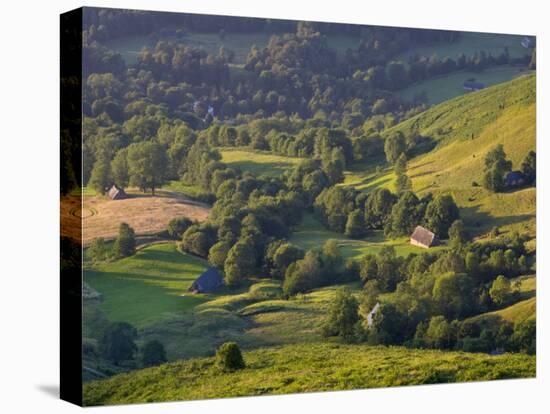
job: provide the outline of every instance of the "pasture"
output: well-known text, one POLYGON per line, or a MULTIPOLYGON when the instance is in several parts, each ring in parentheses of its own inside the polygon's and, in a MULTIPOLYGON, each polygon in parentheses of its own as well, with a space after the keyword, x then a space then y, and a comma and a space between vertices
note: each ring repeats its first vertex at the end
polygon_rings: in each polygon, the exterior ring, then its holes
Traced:
POLYGON ((366 345, 347 345, 335 343, 314 343, 265 348, 243 353, 247 366, 244 370, 228 373, 220 372, 214 365, 214 357, 180 361, 116 376, 106 380, 87 383, 84 387, 84 405, 136 403, 176 400, 185 400, 275 394, 345 390, 406 385, 444 383, 534 377, 536 372, 536 361, 534 356, 511 354, 496 356, 481 354, 427 350, 414 350, 401 347, 374 347, 366 345))
MULTIPOLYGON (((473 235, 482 235, 493 227, 498 226, 505 230, 515 230, 535 236, 536 189, 532 187, 500 193, 491 193, 482 187, 485 154, 499 143, 503 144, 505 152, 513 164, 513 169, 519 169, 522 161, 528 152, 535 149, 536 114, 535 109, 535 76, 523 76, 511 82, 496 86, 442 103, 390 129, 387 134, 398 131, 408 135, 415 131, 434 140, 437 145, 433 150, 409 160, 407 173, 412 181, 414 191, 421 195, 430 192, 450 193, 461 209, 461 215, 473 235)), ((369 191, 375 188, 391 186, 394 179, 394 172, 389 167, 377 172, 359 165, 351 174, 347 175, 345 184, 369 191)))
MULTIPOLYGON (((169 319, 161 320, 140 330, 140 340, 158 339, 165 345, 169 360, 186 359, 213 355, 218 346, 227 341, 236 341, 241 348, 249 350, 269 346, 303 342, 313 342, 322 340, 320 327, 326 315, 326 311, 336 292, 342 286, 333 286, 317 289, 288 300, 281 299, 281 282, 275 280, 255 279, 247 286, 229 292, 222 289, 205 301, 196 305, 193 312, 182 313, 169 319)), ((354 290, 358 290, 358 284, 347 285, 354 290)))
POLYGON ((419 82, 396 92, 403 99, 411 101, 418 95, 425 94, 428 104, 433 105, 469 93, 463 89, 463 84, 466 80, 473 79, 486 85, 491 86, 508 81, 527 72, 521 68, 510 66, 494 66, 486 69, 480 72, 468 71, 460 71, 438 76, 419 82))
POLYGON ((98 306, 110 320, 128 322, 138 327, 143 327, 152 323, 192 310, 196 305, 208 300, 208 295, 194 295, 187 292, 191 284, 208 266, 206 262, 193 256, 179 252, 173 242, 150 245, 140 250, 133 256, 116 261, 103 263, 87 267, 84 272, 84 281, 103 295, 103 300, 98 306))
POLYGON ((82 210, 78 209, 78 204, 62 209, 62 215, 69 217, 82 214, 82 239, 85 246, 95 238, 100 237, 111 239, 117 237, 119 224, 124 221, 134 228, 137 235, 149 235, 157 233, 165 229, 169 221, 175 217, 187 217, 194 220, 203 221, 207 218, 210 210, 208 206, 190 200, 174 192, 162 191, 157 191, 154 197, 149 194, 144 194, 131 189, 127 191, 129 198, 120 200, 112 200, 105 196, 84 196, 82 210))
POLYGON ((223 148, 220 150, 222 157, 222 162, 233 168, 237 168, 243 171, 248 171, 255 176, 260 176, 281 177, 288 169, 301 162, 302 158, 296 158, 277 155, 267 152, 243 149, 229 148, 223 148))
MULTIPOLYGON (((402 256, 406 256, 412 253, 421 253, 428 250, 410 244, 408 236, 395 239, 386 239, 382 231, 373 231, 366 237, 362 239, 351 239, 339 233, 327 229, 310 214, 304 216, 302 223, 295 228, 290 238, 291 242, 305 249, 321 248, 324 242, 330 239, 336 240, 344 258, 350 258, 357 259, 367 254, 377 254, 384 246, 391 246, 395 248, 397 255, 402 256)), ((437 251, 445 248, 445 244, 428 249, 431 251, 437 251)))
POLYGON ((536 296, 528 299, 522 300, 502 309, 485 313, 469 318, 468 320, 482 324, 493 324, 495 319, 509 322, 513 324, 527 321, 532 319, 536 319, 536 296))
POLYGON ((519 293, 519 299, 518 301, 503 308, 493 311, 478 315, 468 319, 475 321, 485 321, 489 322, 496 317, 497 318, 507 321, 513 324, 536 318, 536 275, 519 276, 511 280, 513 289, 518 289, 519 293))
POLYGON ((386 188, 391 191, 395 191, 394 185, 395 181, 395 175, 391 167, 386 164, 384 159, 380 164, 376 165, 361 163, 355 163, 347 167, 347 169, 344 173, 344 181, 337 185, 346 186, 350 186, 361 191, 368 192, 377 188, 386 188))

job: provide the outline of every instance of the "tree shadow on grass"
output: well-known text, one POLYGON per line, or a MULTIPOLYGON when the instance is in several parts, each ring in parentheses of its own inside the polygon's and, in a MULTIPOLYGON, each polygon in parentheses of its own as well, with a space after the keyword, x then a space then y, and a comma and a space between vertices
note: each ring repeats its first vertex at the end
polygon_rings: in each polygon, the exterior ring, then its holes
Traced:
POLYGON ((354 186, 362 191, 364 191, 368 192, 380 187, 391 182, 391 178, 388 177, 381 180, 376 180, 377 177, 373 177, 369 178, 364 178, 361 182, 354 184, 354 186))
POLYGON ((434 161, 428 161, 415 165, 411 166, 409 169, 410 171, 414 171, 415 170, 434 163, 434 161))
POLYGON ((520 223, 536 217, 535 214, 523 214, 503 216, 495 217, 486 212, 480 210, 480 205, 461 208, 461 215, 466 224, 470 229, 474 236, 478 236, 486 232, 495 227, 520 223))
MULTIPOLYGON (((113 279, 139 282, 150 283, 156 284, 156 282, 179 282, 183 283, 193 281, 200 275, 200 273, 191 276, 185 277, 172 277, 162 276, 154 274, 143 274, 128 272, 129 273, 117 272, 109 272, 95 271, 87 272, 87 277, 92 279, 95 277, 105 277, 113 279)), ((182 273, 180 272, 173 272, 176 273, 182 273)))
POLYGON ((282 175, 288 168, 292 166, 292 163, 282 162, 272 162, 264 163, 258 162, 251 160, 242 160, 234 163, 240 170, 244 171, 248 171, 256 176, 262 175, 275 176, 282 175))
POLYGON ((201 266, 208 267, 206 260, 197 257, 186 253, 182 253, 178 251, 166 251, 154 249, 144 249, 139 252, 134 258, 138 260, 149 261, 159 261, 165 263, 184 264, 184 263, 196 266, 201 266))
POLYGON ((436 171, 432 170, 428 170, 428 171, 423 172, 411 175, 410 178, 417 178, 433 174, 436 171))

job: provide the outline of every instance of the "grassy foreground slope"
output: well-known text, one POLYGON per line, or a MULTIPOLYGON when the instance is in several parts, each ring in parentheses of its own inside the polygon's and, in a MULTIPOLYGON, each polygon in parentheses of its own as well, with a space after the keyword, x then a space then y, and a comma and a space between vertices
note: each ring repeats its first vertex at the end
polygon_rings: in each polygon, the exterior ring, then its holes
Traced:
POLYGON ((127 374, 118 375, 107 380, 89 383, 84 386, 84 405, 136 403, 188 399, 218 398, 254 395, 343 390, 404 385, 534 377, 536 372, 535 357, 517 354, 495 356, 426 350, 411 350, 400 347, 371 347, 366 345, 302 344, 260 349, 244 353, 247 368, 233 373, 221 373, 214 367, 214 358, 210 357, 176 362, 127 374))

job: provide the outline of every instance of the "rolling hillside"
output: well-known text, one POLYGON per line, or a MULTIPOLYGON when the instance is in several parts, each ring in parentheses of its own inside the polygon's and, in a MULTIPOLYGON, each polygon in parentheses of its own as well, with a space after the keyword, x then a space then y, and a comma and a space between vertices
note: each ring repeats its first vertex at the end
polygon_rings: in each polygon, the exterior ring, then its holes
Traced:
POLYGON ((424 384, 532 377, 536 374, 535 357, 518 354, 510 354, 495 356, 425 350, 411 350, 400 347, 372 347, 363 345, 314 344, 303 344, 254 350, 243 354, 248 368, 232 373, 220 373, 215 367, 213 357, 176 362, 113 377, 107 380, 89 383, 84 386, 84 405, 138 403, 171 400, 217 398, 255 395, 344 390, 417 384, 424 384))
MULTIPOLYGON (((529 75, 477 92, 442 103, 390 129, 387 134, 401 130, 406 136, 415 133, 432 138, 437 145, 433 150, 410 160, 407 173, 412 180, 414 190, 420 193, 433 192, 444 192, 451 193, 461 208, 462 217, 473 232, 479 235, 496 225, 515 229, 535 236, 535 187, 497 194, 491 193, 481 187, 485 154, 497 144, 503 144, 507 157, 512 160, 514 169, 519 168, 528 151, 535 149, 536 115, 535 105, 536 99, 535 87, 536 79, 534 75, 529 75)), ((362 186, 369 189, 376 187, 375 183, 386 183, 393 180, 393 172, 386 172, 373 176, 371 172, 366 173, 366 180, 360 181, 362 186)))

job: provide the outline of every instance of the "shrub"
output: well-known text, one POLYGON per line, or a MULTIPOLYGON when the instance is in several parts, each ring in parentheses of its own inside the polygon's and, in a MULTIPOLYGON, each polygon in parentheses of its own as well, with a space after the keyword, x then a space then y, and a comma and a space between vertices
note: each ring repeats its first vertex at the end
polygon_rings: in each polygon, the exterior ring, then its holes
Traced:
POLYGON ((237 344, 233 342, 226 342, 219 347, 216 354, 216 365, 223 371, 233 371, 245 368, 245 363, 240 350, 237 344))
POLYGON ((193 225, 193 221, 188 218, 184 217, 174 218, 168 223, 167 230, 168 235, 173 239, 177 240, 181 240, 183 234, 192 223, 193 225))
POLYGON ((100 349, 103 356, 111 361, 116 365, 122 361, 131 360, 133 357, 136 349, 135 340, 137 337, 137 331, 135 327, 125 322, 116 322, 109 325, 106 329, 99 343, 100 349))
POLYGON ((94 239, 91 243, 88 249, 89 256, 91 257, 93 261, 103 261, 108 257, 109 251, 108 247, 106 246, 104 238, 100 237, 94 239))
POLYGON ((512 341, 518 351, 527 353, 532 355, 536 353, 536 320, 532 319, 526 321, 517 323, 514 327, 514 331, 512 337, 512 341))
POLYGON ((156 340, 152 340, 145 343, 141 351, 141 361, 143 366, 151 366, 158 365, 167 361, 165 349, 163 345, 160 341, 156 340))
POLYGON ((119 231, 117 239, 115 241, 113 249, 114 252, 117 257, 127 257, 133 255, 135 252, 135 247, 136 243, 134 230, 126 223, 121 223, 119 227, 119 231))
POLYGON ((357 324, 359 321, 358 309, 359 305, 357 300, 348 289, 342 289, 338 291, 334 300, 330 305, 328 315, 322 327, 323 336, 340 336, 347 342, 352 342, 355 338, 357 324))
POLYGON ((493 282, 489 291, 490 296, 493 302, 497 305, 503 305, 507 304, 510 300, 513 294, 511 285, 510 281, 506 278, 500 274, 493 282))

